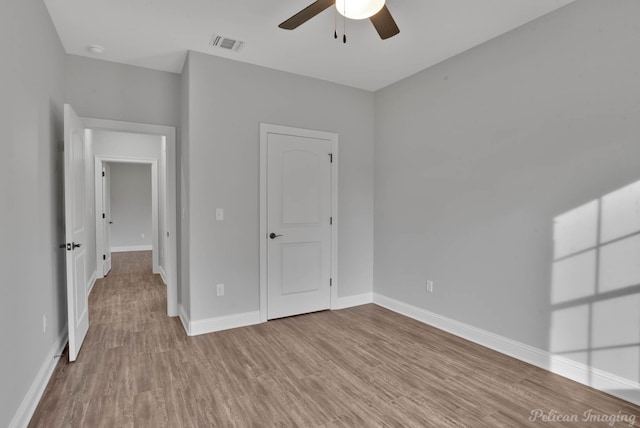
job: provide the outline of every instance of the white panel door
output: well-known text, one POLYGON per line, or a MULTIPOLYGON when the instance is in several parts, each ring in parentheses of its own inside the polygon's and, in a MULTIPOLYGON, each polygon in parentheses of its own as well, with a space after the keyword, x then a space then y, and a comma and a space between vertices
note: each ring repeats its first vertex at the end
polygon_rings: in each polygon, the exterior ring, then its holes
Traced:
POLYGON ((104 162, 103 167, 102 181, 103 187, 103 241, 104 245, 103 252, 103 275, 105 276, 111 271, 111 228, 112 220, 111 222, 110 197, 110 165, 104 162))
POLYGON ((69 105, 65 104, 64 109, 64 171, 65 205, 66 267, 69 353, 69 361, 75 361, 89 326, 87 277, 86 266, 86 247, 85 242, 86 230, 85 174, 84 125, 69 105))
POLYGON ((330 282, 331 264, 331 141, 292 135, 269 133, 267 140, 267 318, 271 319, 329 309, 331 296, 330 282))

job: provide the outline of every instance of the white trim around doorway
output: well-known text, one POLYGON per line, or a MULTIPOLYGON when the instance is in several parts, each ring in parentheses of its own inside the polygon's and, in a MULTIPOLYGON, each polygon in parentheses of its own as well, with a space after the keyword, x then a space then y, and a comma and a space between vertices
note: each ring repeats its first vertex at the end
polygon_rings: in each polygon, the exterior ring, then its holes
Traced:
POLYGON ((104 240, 102 224, 103 220, 100 213, 104 212, 103 202, 103 193, 101 181, 104 164, 123 163, 151 165, 152 185, 152 246, 113 247, 112 245, 109 252, 141 251, 152 250, 152 271, 155 275, 160 273, 159 252, 159 240, 165 227, 159 224, 159 210, 164 208, 159 206, 159 192, 161 187, 159 182, 158 163, 158 159, 137 157, 109 156, 95 155, 95 179, 96 227, 96 251, 98 271, 98 278, 102 278, 103 269, 99 269, 102 265, 102 248, 104 248, 104 240))
POLYGON ((176 185, 177 181, 176 174, 176 128, 170 126, 136 123, 101 119, 82 117, 85 127, 89 129, 163 136, 166 143, 166 172, 165 176, 166 184, 165 214, 166 228, 166 235, 159 238, 165 240, 165 255, 164 278, 167 285, 167 315, 172 317, 178 315, 178 284, 177 275, 178 267, 177 260, 178 256, 177 249, 177 190, 176 185))

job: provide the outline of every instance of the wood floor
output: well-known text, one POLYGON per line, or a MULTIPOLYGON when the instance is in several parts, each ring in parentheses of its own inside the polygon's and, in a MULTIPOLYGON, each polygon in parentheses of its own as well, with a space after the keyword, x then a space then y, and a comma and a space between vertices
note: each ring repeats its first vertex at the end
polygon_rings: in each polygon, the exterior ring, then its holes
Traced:
MULTIPOLYGON (((502 427, 539 426, 608 427, 608 422, 582 422, 583 412, 593 409, 593 414, 635 416, 635 426, 640 426, 640 413, 638 407, 373 305, 318 313, 272 321, 264 324, 188 338, 177 318, 166 318, 166 293, 159 277, 152 275, 150 252, 113 253, 113 269, 107 278, 97 282, 90 297, 90 328, 77 362, 60 361, 29 426, 34 427, 196 427, 258 426, 341 427, 502 427), (529 421, 532 409, 580 417, 578 422, 529 421)), ((629 422, 619 421, 614 426, 629 427, 629 422)))

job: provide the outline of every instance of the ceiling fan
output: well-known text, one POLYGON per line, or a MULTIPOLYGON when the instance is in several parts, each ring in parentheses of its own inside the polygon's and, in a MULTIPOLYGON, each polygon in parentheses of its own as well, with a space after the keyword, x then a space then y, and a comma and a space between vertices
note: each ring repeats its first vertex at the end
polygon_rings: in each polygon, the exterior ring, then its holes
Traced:
MULTIPOLYGON (((399 33, 400 31, 391 14, 385 4, 385 0, 316 0, 316 1, 280 24, 279 27, 283 29, 292 30, 296 28, 330 7, 334 5, 339 13, 346 18, 355 19, 369 19, 382 39, 387 39, 399 33)), ((337 39, 337 32, 333 34, 337 39)), ((346 43, 346 35, 344 40, 346 43)))

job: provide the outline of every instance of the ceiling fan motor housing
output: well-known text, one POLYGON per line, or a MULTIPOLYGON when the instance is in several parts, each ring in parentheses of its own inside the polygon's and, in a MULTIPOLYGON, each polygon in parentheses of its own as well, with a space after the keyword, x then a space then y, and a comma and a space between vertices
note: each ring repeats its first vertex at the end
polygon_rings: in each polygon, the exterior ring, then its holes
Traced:
POLYGON ((336 8, 339 13, 348 18, 357 20, 370 18, 372 16, 378 13, 385 5, 385 0, 336 0, 336 8))

